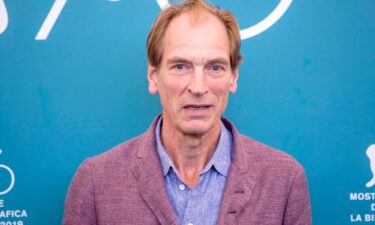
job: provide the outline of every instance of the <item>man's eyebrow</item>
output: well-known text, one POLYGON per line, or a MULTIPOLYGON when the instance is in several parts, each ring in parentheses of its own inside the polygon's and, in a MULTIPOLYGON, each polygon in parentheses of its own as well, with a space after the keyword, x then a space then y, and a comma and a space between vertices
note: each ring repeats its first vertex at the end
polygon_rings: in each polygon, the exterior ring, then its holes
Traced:
POLYGON ((229 60, 225 59, 227 58, 218 57, 218 58, 209 59, 206 63, 207 64, 214 64, 216 63, 221 64, 227 66, 231 65, 230 64, 229 60))
POLYGON ((169 59, 167 59, 167 64, 183 63, 191 63, 191 61, 185 58, 179 57, 173 57, 169 59))

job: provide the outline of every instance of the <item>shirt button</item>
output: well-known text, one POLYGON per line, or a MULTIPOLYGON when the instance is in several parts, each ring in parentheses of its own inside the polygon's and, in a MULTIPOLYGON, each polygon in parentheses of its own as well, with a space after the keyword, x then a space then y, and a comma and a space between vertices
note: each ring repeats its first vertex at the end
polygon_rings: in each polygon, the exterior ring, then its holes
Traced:
MULTIPOLYGON (((185 190, 185 185, 184 184, 180 184, 179 187, 179 188, 181 191, 185 190)), ((194 225, 190 223, 189 223, 188 225, 194 225)))

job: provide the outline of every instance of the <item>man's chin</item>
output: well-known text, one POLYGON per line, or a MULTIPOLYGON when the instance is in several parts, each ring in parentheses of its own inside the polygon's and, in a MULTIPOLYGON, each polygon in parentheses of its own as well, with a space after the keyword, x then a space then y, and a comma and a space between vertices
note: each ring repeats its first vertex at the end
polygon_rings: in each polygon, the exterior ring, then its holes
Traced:
POLYGON ((200 136, 205 134, 209 132, 213 127, 213 124, 206 121, 191 121, 181 124, 180 130, 183 134, 190 135, 196 135, 200 136))

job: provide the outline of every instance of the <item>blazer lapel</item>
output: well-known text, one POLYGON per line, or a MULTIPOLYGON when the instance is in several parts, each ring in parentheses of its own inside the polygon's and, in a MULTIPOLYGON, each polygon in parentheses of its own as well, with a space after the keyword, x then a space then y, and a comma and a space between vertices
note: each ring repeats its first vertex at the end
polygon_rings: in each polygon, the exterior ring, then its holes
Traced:
POLYGON ((139 190, 142 197, 146 203, 153 212, 161 224, 166 225, 177 225, 178 223, 167 193, 164 182, 164 176, 161 169, 160 160, 156 148, 156 143, 154 130, 159 116, 154 121, 149 129, 145 134, 144 141, 137 146, 138 152, 132 167, 134 174, 138 180, 139 190))
POLYGON ((255 164, 256 162, 249 163, 248 160, 249 156, 246 155, 246 150, 242 148, 241 139, 240 135, 232 123, 224 119, 223 120, 224 124, 232 131, 234 142, 233 141, 232 159, 231 164, 227 178, 227 180, 223 195, 222 200, 220 207, 219 214, 217 222, 218 225, 237 225, 237 214, 247 205, 250 200, 251 195, 255 186, 255 176, 254 176, 256 168, 255 164))

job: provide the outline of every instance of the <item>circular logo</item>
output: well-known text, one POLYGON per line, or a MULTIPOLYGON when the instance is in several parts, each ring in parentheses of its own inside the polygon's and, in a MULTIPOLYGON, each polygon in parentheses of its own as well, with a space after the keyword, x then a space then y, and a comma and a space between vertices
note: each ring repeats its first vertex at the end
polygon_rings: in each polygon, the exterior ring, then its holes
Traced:
MULTIPOLYGON (((4 195, 11 191, 14 186, 15 181, 15 177, 14 173, 10 167, 6 165, 2 164, 0 164, 0 169, 4 169, 5 171, 5 172, 9 174, 11 179, 10 178, 10 182, 8 186, 7 184, 5 189, 4 187, 4 190, 0 190, 0 195, 4 195)), ((0 156, 2 152, 2 151, 0 148, 0 156)), ((1 179, 0 182, 2 182, 1 179)))
MULTIPOLYGON (((292 3, 292 0, 280 0, 279 4, 276 7, 268 16, 256 24, 252 26, 240 30, 241 38, 242 40, 250 38, 255 36, 263 32, 268 29, 278 21, 284 14, 292 3)), ((170 4, 168 0, 156 0, 161 9, 163 9, 167 8, 170 4)))

